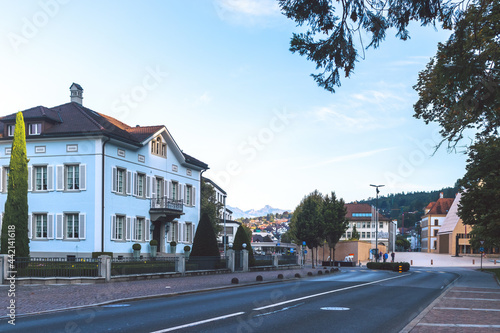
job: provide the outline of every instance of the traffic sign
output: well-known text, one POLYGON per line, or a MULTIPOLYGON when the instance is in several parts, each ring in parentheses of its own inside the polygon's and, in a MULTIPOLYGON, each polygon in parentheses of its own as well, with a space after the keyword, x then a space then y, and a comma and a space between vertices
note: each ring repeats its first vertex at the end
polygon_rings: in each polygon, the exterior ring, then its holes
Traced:
POLYGON ((484 247, 480 247, 479 250, 482 254, 484 251, 484 247))
POLYGON ((307 250, 304 250, 304 253, 307 254, 307 250))

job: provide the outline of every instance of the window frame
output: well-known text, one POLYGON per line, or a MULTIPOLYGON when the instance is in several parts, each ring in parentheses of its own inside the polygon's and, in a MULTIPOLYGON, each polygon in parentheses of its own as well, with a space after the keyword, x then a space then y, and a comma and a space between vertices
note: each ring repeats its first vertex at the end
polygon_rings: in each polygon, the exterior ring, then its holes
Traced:
POLYGON ((41 135, 42 129, 42 123, 31 123, 29 124, 28 125, 28 134, 31 135, 41 135), (32 130, 34 127, 36 130, 34 133, 32 130))
POLYGON ((15 132, 15 125, 14 125, 10 124, 12 125, 7 125, 7 136, 9 137, 13 137, 15 132))
POLYGON ((33 191, 38 192, 44 192, 48 191, 48 166, 46 165, 33 165, 33 177, 34 182, 33 191), (40 182, 40 188, 38 188, 38 174, 38 170, 41 170, 40 177, 41 175, 40 182))
POLYGON ((125 232, 126 220, 126 216, 117 214, 116 216, 115 214, 115 229, 111 232, 113 232, 113 236, 115 241, 125 241, 125 232), (121 235, 117 232, 121 230, 121 235))
POLYGON ((133 234, 133 239, 131 240, 141 242, 145 241, 145 217, 141 217, 137 216, 135 219, 133 234))
POLYGON ((48 214, 44 213, 35 213, 33 214, 34 226, 34 231, 33 238, 36 239, 48 239, 48 214), (38 217, 45 217, 45 220, 38 221, 38 217), (41 225, 40 228, 40 233, 39 235, 38 227, 39 221, 41 225))
POLYGON ((80 191, 80 165, 78 164, 65 164, 64 167, 64 187, 65 191, 80 191), (72 173, 73 173, 72 179, 73 185, 72 183, 72 187, 78 187, 76 188, 70 188, 69 179, 69 175, 70 169, 73 169, 72 173))
POLYGON ((80 222, 79 217, 79 213, 65 213, 64 216, 64 239, 71 240, 79 240, 80 238, 80 233, 79 224, 80 222), (70 224, 69 217, 72 216, 71 225, 72 223, 72 229, 71 236, 69 236, 69 228, 70 224))
POLYGON ((137 172, 137 190, 136 188, 137 193, 137 197, 141 198, 145 198, 146 196, 146 183, 147 179, 146 174, 137 172), (142 181, 142 184, 139 183, 142 181), (139 192, 142 191, 142 194, 139 192))

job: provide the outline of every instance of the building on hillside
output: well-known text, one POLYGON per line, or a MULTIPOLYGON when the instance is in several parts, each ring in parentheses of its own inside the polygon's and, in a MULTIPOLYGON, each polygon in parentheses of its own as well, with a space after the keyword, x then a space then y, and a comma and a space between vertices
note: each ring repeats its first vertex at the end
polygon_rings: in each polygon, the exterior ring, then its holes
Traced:
MULTIPOLYGON (((23 111, 26 128, 29 181, 28 188, 30 253, 34 256, 63 257, 70 255, 89 258, 93 252, 112 252, 116 255, 131 256, 133 243, 142 244, 141 254, 147 255, 150 250, 149 239, 158 240, 158 252, 163 253, 170 251, 169 241, 191 245, 199 218, 200 208, 200 180, 201 172, 208 169, 207 165, 182 151, 164 125, 131 127, 116 119, 83 106, 83 88, 75 83, 70 86, 71 102, 50 108, 39 106, 23 111)), ((16 113, 0 118, 0 206, 2 211, 6 200, 9 165, 16 113)), ((184 246, 177 246, 181 251, 184 246)))
MULTIPOLYGON (((349 227, 346 232, 341 238, 341 240, 349 240, 352 235, 353 227, 356 226, 356 229, 360 236, 359 240, 362 241, 371 242, 374 249, 377 237, 376 232, 377 230, 375 208, 368 204, 355 203, 345 204, 347 211, 346 217, 349 221, 349 227)), ((395 247, 389 248, 390 244, 394 244, 395 240, 395 230, 394 224, 390 221, 391 220, 378 212, 378 244, 388 247, 391 252, 395 247), (391 239, 390 235, 393 235, 391 239)))
POLYGON ((437 252, 438 232, 447 215, 454 200, 453 198, 443 198, 443 194, 441 191, 440 197, 436 202, 432 202, 428 204, 424 211, 425 213, 420 222, 421 226, 421 251, 424 252, 433 253, 437 252))

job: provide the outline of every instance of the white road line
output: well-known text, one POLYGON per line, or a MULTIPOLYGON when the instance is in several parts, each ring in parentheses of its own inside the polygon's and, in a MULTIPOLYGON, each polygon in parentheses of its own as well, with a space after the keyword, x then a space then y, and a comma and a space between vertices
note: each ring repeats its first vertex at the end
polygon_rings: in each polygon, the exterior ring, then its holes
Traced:
POLYGON ((432 309, 447 310, 464 310, 471 311, 469 310, 478 311, 489 311, 500 312, 500 309, 493 309, 475 308, 461 308, 443 307, 435 307, 432 309))
POLYGON ((500 299, 496 299, 478 298, 467 298, 449 297, 444 297, 444 299, 448 299, 463 300, 480 301, 500 301, 500 299))
POLYGON ((246 313, 244 312, 237 312, 239 313, 235 313, 223 316, 208 319, 200 321, 178 326, 165 329, 152 332, 150 333, 160 333, 169 332, 185 328, 187 328, 203 324, 210 322, 221 320, 240 315, 246 313))
POLYGON ((487 325, 467 324, 443 324, 423 323, 418 323, 417 326, 422 326, 441 327, 461 327, 466 328, 464 327, 475 328, 500 328, 500 325, 487 325))
POLYGON ((406 276, 408 276, 411 274, 403 274, 405 275, 400 275, 393 277, 375 281, 370 282, 358 285, 332 290, 325 292, 320 293, 306 296, 278 303, 276 303, 258 308, 253 309, 253 311, 259 311, 265 309, 283 305, 286 304, 303 300, 316 297, 325 295, 341 291, 352 289, 369 285, 394 279, 399 278, 406 276))
POLYGON ((457 293, 473 293, 490 294, 500 294, 500 292, 496 292, 480 291, 473 291, 467 290, 469 291, 461 290, 450 290, 450 292, 457 293))

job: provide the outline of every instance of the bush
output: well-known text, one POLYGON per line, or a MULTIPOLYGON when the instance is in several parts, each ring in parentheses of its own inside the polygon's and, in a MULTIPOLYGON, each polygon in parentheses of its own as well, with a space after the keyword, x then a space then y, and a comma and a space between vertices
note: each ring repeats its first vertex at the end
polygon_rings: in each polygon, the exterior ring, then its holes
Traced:
POLYGON ((149 242, 150 246, 157 246, 158 245, 158 241, 154 239, 149 242))
POLYGON ((195 257, 200 256, 207 256, 220 257, 220 254, 215 233, 211 222, 209 216, 204 212, 196 229, 191 256, 195 257))
POLYGON ((140 244, 136 243, 134 245, 133 243, 132 249, 136 251, 140 251, 141 249, 142 248, 140 244))
POLYGON ((170 246, 174 247, 178 245, 177 244, 176 241, 171 241, 170 244, 170 246))
POLYGON ((187 245, 185 246, 184 247, 184 251, 187 252, 191 250, 191 247, 187 245))
POLYGON ((92 252, 92 258, 97 258, 102 255, 107 255, 111 257, 112 259, 113 257, 113 252, 92 252))
POLYGON ((390 270, 397 272, 399 271, 399 267, 401 266, 402 273, 410 270, 410 264, 407 262, 394 262, 396 263, 388 262, 370 262, 366 265, 369 269, 390 270))

